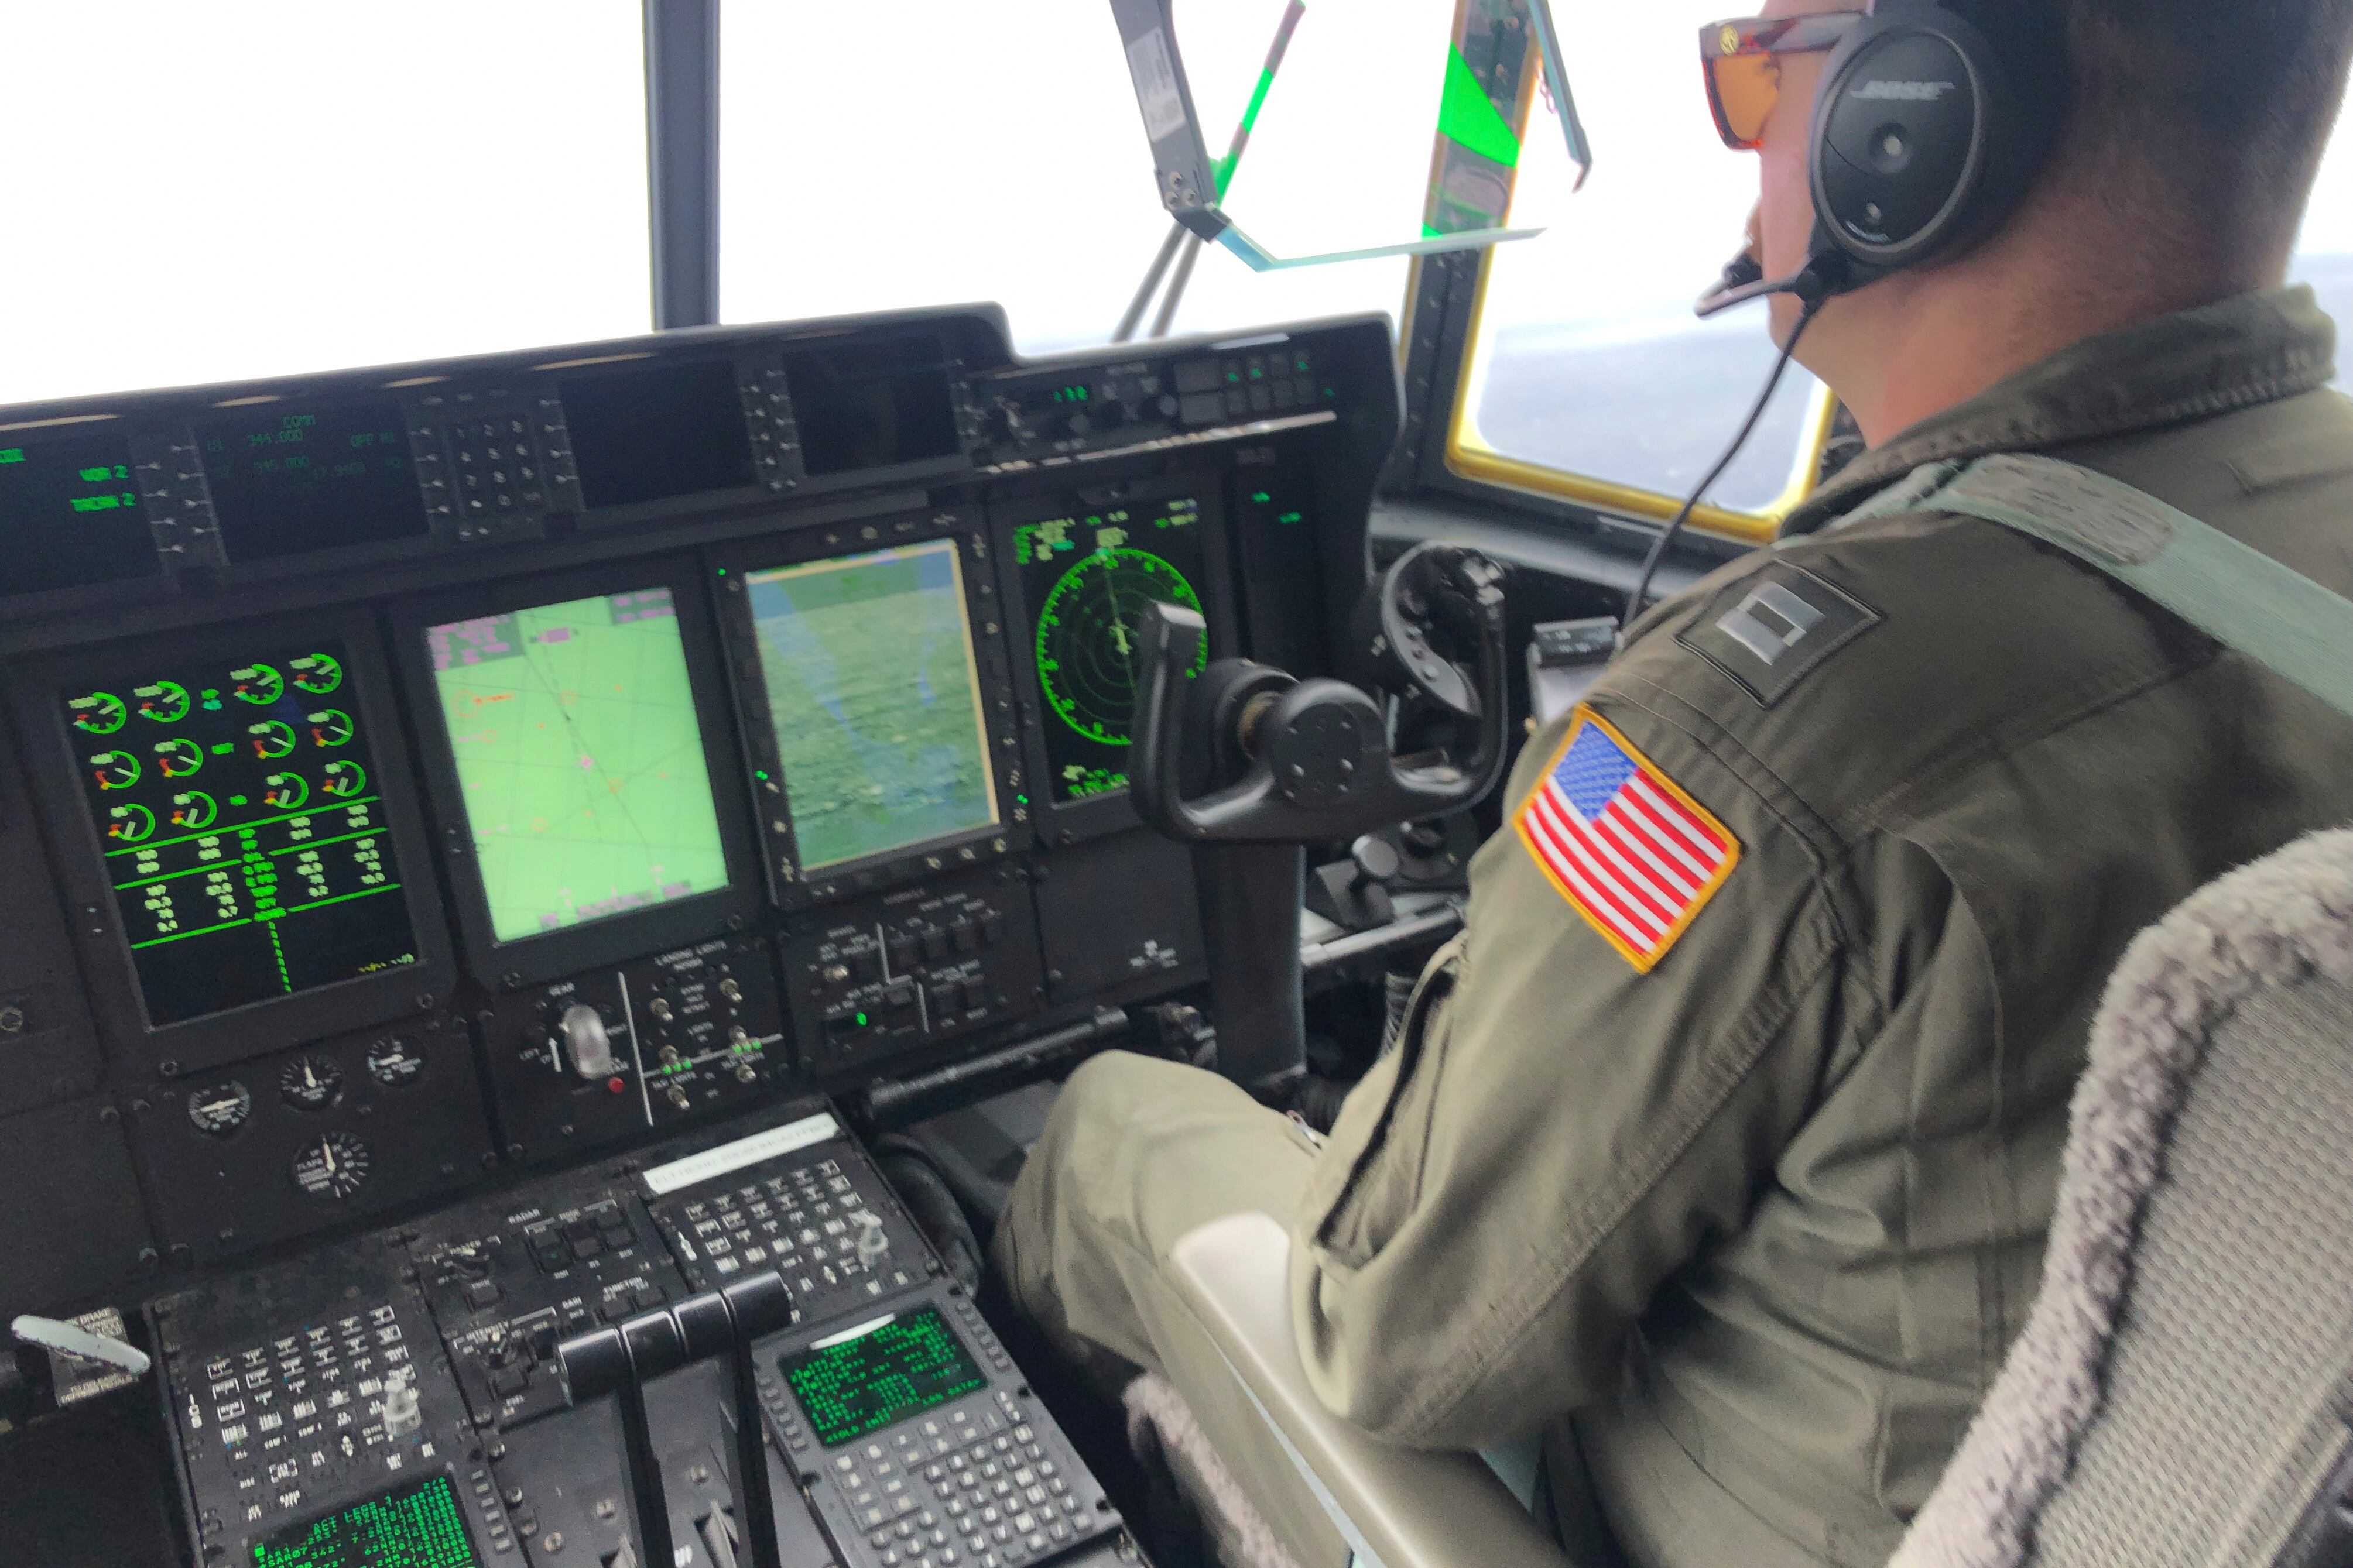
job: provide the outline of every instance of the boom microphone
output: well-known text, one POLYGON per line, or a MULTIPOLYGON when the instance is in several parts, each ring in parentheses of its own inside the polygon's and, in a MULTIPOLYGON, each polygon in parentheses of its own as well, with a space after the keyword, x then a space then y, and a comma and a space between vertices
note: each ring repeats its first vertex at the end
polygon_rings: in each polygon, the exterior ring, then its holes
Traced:
POLYGON ((1839 290, 1844 268, 1835 254, 1816 254, 1799 272, 1778 279, 1766 280, 1761 264, 1751 250, 1745 249, 1727 265, 1716 285, 1700 297, 1694 307, 1696 316, 1704 320, 1754 300, 1782 294, 1795 295, 1804 303, 1814 306, 1839 290))

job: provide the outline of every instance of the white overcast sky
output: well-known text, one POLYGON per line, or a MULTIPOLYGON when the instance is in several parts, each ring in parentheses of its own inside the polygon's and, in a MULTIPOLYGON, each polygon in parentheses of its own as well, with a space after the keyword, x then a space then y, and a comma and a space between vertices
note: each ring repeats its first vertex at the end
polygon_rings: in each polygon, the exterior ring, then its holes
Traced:
MULTIPOLYGON (((350 0, 291 8, 280 0, 1 0, 0 142, 14 153, 0 182, 0 402, 551 343, 643 331, 649 326, 638 0, 350 0)), ((888 8, 824 0, 727 0, 724 13, 723 312, 747 321, 981 298, 1003 302, 1025 347, 1069 346, 1104 337, 1166 228, 1107 0, 901 0, 888 8)), ((1588 190, 1569 200, 1555 122, 1538 113, 1517 216, 1550 226, 1496 269, 1494 316, 1623 336, 1674 330, 1735 243, 1753 187, 1753 164, 1716 144, 1701 99, 1694 48, 1697 25, 1747 0, 1556 0, 1598 165, 1588 190)), ((1229 205, 1242 225, 1287 248, 1411 237, 1418 229, 1448 0, 1314 0, 1229 205)), ((1179 328, 1223 328, 1340 310, 1398 309, 1405 265, 1393 259, 1261 276, 1216 250, 1203 256, 1179 328)), ((1180 0, 1179 24, 1216 153, 1247 91, 1282 0, 1180 0)), ((2353 153, 2332 155, 2306 237, 2307 251, 2353 253, 2353 153)))

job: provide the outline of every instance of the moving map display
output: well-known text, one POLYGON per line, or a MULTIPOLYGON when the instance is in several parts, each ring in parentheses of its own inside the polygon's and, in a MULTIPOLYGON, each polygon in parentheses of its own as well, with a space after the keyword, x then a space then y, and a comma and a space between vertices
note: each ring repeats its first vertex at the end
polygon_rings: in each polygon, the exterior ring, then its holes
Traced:
POLYGON ((412 963, 417 950, 373 756, 340 644, 258 650, 240 661, 165 661, 129 681, 68 692, 64 708, 90 816, 97 829, 150 1024, 158 1027, 412 963))
POLYGON ((595 596, 431 626, 426 634, 443 727, 449 742, 495 940, 512 942, 727 888, 728 876, 694 699, 670 591, 658 587, 595 596))
MULTIPOLYGON (((1051 799, 1067 804, 1125 789, 1133 714, 1137 694, 1143 611, 1150 602, 1173 603, 1203 614, 1206 554, 1200 503, 1188 496, 1022 523, 1013 531, 1014 558, 1032 621, 1034 654, 1045 710, 1043 724, 1051 799)), ((1196 675, 1208 664, 1206 644, 1193 667, 1196 675)))
POLYGON ((957 542, 944 538, 927 543, 746 574, 745 584, 771 721, 782 760, 797 855, 804 871, 882 855, 913 845, 994 827, 1000 820, 957 542))

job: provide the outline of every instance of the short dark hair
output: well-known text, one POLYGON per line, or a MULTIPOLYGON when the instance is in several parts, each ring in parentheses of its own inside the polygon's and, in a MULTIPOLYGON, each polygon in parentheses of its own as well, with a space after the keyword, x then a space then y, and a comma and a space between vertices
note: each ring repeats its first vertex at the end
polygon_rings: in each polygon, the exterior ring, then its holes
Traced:
POLYGON ((2056 5, 2066 32, 2074 90, 2062 154, 2126 178, 2128 185, 2185 203, 2210 221, 2271 224, 2301 212, 2344 95, 2353 45, 2353 0, 2047 0, 2056 5))

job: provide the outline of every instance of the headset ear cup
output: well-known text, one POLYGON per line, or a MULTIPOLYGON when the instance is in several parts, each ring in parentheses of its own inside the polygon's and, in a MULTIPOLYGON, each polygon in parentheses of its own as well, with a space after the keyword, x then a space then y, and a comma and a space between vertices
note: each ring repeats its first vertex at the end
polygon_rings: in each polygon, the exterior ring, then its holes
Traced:
POLYGON ((1856 282, 1954 256, 1989 237, 2007 220, 2049 158, 2066 95, 2063 40, 2044 0, 1983 0, 1961 5, 1928 0, 1884 0, 1869 20, 1849 36, 1826 63, 1812 122, 1809 174, 1819 224, 1818 241, 1847 258, 1856 282))

